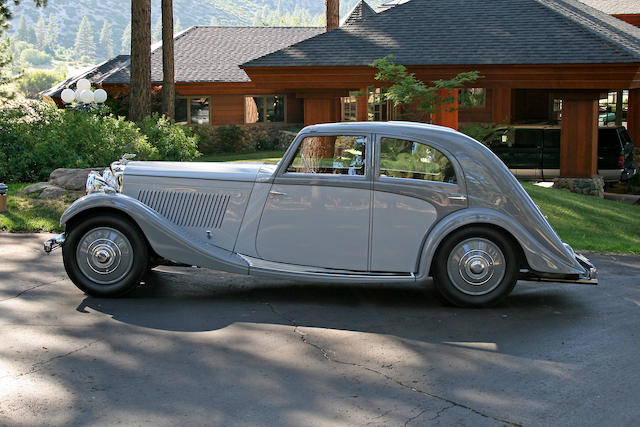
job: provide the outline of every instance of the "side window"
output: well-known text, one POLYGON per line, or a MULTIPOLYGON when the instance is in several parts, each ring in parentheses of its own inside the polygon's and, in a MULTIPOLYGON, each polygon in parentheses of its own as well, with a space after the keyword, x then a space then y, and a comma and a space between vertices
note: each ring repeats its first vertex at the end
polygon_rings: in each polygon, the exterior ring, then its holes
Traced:
POLYGON ((538 129, 516 129, 515 134, 515 146, 518 148, 536 148, 541 147, 542 135, 542 130, 538 129))
POLYGON ((365 175, 365 159, 366 137, 362 136, 316 136, 304 138, 299 147, 293 160, 287 168, 286 173, 303 173, 337 175, 365 175))
POLYGON ((447 157, 439 151, 424 144, 407 140, 391 138, 382 138, 380 146, 380 172, 381 176, 413 179, 453 183, 457 182, 453 166, 447 157))

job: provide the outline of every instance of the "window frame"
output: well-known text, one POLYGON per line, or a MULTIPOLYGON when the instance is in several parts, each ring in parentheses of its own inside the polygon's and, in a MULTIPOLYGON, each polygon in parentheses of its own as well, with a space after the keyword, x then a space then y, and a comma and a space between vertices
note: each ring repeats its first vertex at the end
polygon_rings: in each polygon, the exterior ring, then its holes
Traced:
MULTIPOLYGON (((376 122, 381 122, 392 121, 396 119, 396 110, 395 106, 393 102, 389 100, 383 100, 385 91, 386 93, 386 88, 381 87, 377 87, 372 90, 367 90, 367 121, 376 122), (377 105, 381 107, 386 104, 386 117, 382 118, 379 120, 375 120, 375 106, 377 105), (380 102, 375 102, 376 96, 380 98, 380 102), (371 115, 374 118, 370 118, 371 115), (378 94, 378 90, 380 91, 378 94), (373 101, 371 100, 373 97, 373 101)), ((382 112, 379 113, 382 115, 382 112)))
POLYGON ((185 99, 187 104, 186 112, 187 114, 187 118, 186 122, 176 122, 176 124, 184 125, 207 126, 207 127, 212 125, 212 121, 213 115, 212 116, 213 95, 207 94, 202 94, 200 95, 176 95, 174 103, 174 109, 176 101, 180 100, 185 99), (207 124, 200 124, 191 122, 191 99, 204 98, 204 97, 209 98, 209 115, 207 124))
POLYGON ((275 180, 299 181, 299 183, 316 184, 321 184, 323 183, 332 185, 352 181, 361 182, 370 181, 373 176, 373 158, 375 154, 373 151, 374 144, 372 143, 374 136, 367 132, 353 132, 311 132, 298 135, 292 144, 289 151, 285 155, 279 163, 275 176, 275 180), (366 138, 365 147, 365 157, 364 161, 365 171, 364 175, 332 174, 320 174, 297 172, 287 172, 288 168, 295 158, 300 147, 305 138, 314 137, 322 137, 325 136, 347 136, 362 137, 366 138))
POLYGON ((282 94, 275 93, 271 94, 254 94, 256 95, 248 94, 243 96, 243 123, 246 125, 257 125, 280 124, 286 124, 288 115, 288 105, 287 94, 282 94), (266 98, 271 97, 276 97, 276 96, 284 98, 284 114, 283 121, 273 122, 269 122, 265 121, 261 122, 247 122, 247 118, 246 97, 254 98, 258 97, 263 99, 263 112, 265 119, 267 112, 267 107, 266 98))
POLYGON ((401 184, 411 186, 434 186, 449 190, 456 190, 461 193, 466 193, 466 187, 464 181, 464 176, 462 169, 454 155, 439 144, 433 142, 411 137, 407 135, 377 134, 375 136, 374 166, 373 175, 375 181, 401 184), (449 161, 452 164, 456 178, 456 182, 452 183, 439 181, 397 177, 382 176, 380 172, 380 166, 381 142, 383 138, 398 139, 404 140, 421 144, 441 152, 449 161))

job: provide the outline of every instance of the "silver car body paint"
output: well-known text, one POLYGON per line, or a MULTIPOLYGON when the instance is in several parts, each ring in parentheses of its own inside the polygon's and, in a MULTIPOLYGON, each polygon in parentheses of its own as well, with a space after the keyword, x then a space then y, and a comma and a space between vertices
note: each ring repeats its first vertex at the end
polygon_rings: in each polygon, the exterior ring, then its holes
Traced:
POLYGON ((389 281, 424 280, 430 273, 431 261, 440 242, 455 229, 472 224, 488 224, 507 230, 519 243, 530 267, 534 272, 564 275, 581 275, 586 271, 577 261, 509 170, 491 151, 478 142, 449 128, 406 122, 370 123, 372 122, 313 125, 302 130, 278 165, 213 163, 129 162, 124 173, 123 194, 92 194, 77 201, 62 215, 62 225, 85 210, 113 209, 122 211, 137 223, 157 254, 172 261, 235 272, 327 281, 389 281), (286 168, 303 138, 310 136, 356 134, 369 137, 366 176, 326 176, 286 173, 286 168), (377 146, 379 134, 424 143, 443 152, 452 161, 458 180, 456 184, 421 181, 379 176, 377 146), (197 215, 205 202, 216 211, 203 219, 197 215), (312 254, 302 245, 287 247, 298 240, 318 245, 312 254), (350 238, 339 242, 343 235, 333 229, 321 230, 339 223, 350 238), (180 193, 159 203, 157 196, 180 193), (369 227, 350 220, 348 212, 369 227), (142 199, 155 206, 155 210, 138 200, 142 199), (297 218, 294 211, 305 213, 297 218), (387 244, 391 250, 381 250, 387 244))

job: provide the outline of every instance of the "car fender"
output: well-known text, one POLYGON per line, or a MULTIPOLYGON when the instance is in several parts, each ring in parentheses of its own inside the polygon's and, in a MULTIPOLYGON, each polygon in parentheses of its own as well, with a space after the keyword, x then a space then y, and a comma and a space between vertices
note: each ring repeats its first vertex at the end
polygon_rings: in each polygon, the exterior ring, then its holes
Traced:
POLYGON ((134 198, 121 194, 92 193, 79 199, 70 206, 63 214, 60 220, 60 225, 65 225, 80 215, 89 211, 96 212, 101 210, 118 211, 133 220, 142 231, 152 249, 160 256, 171 261, 237 273, 248 274, 249 266, 246 261, 234 253, 211 244, 193 244, 184 230, 169 221, 155 211, 134 198))
POLYGON ((477 207, 457 211, 440 220, 429 232, 424 244, 421 255, 419 259, 417 280, 425 280, 429 275, 432 261, 436 251, 441 242, 452 232, 462 227, 475 224, 482 225, 489 224, 500 228, 511 234, 520 245, 530 269, 538 272, 564 274, 583 274, 584 270, 577 261, 573 262, 562 254, 551 253, 546 247, 533 236, 521 225, 506 215, 490 209, 477 207))

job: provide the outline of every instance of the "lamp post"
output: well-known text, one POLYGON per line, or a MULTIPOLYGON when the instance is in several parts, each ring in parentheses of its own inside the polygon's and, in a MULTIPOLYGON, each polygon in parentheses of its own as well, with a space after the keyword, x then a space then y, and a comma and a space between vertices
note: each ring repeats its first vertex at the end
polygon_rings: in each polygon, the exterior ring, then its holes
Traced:
POLYGON ((90 110, 101 109, 107 98, 107 93, 103 89, 91 90, 91 83, 86 79, 81 79, 77 81, 75 91, 69 88, 64 89, 61 93, 61 98, 67 109, 90 110))

